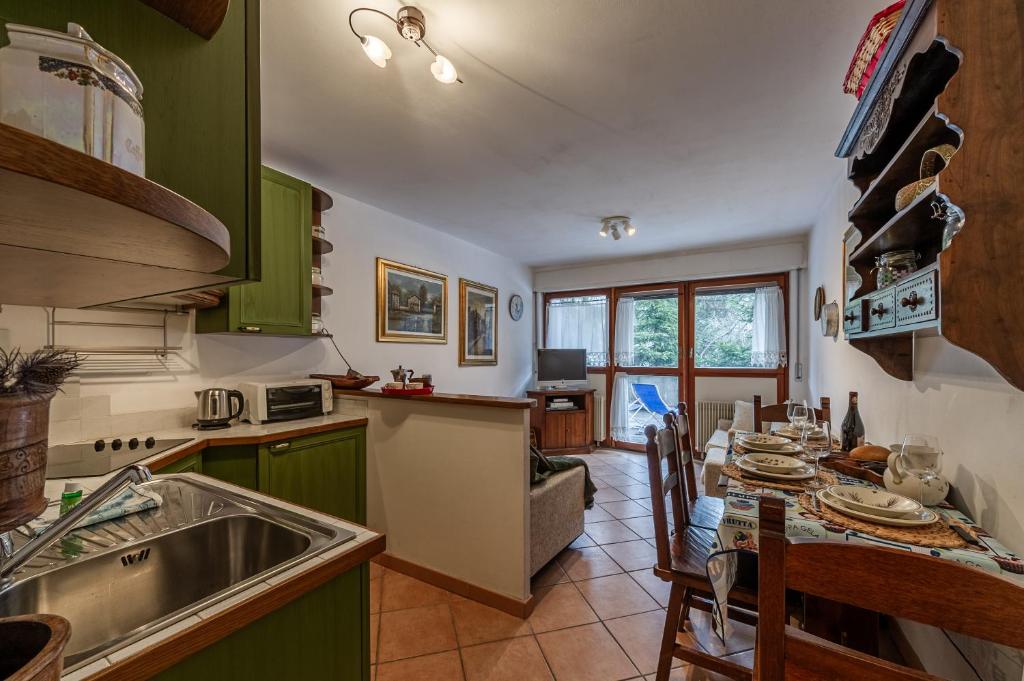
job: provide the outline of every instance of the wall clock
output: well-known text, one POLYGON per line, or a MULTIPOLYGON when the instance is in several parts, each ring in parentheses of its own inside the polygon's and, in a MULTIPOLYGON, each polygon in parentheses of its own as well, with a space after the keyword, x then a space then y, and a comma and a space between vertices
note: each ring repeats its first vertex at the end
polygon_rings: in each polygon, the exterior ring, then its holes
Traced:
POLYGON ((509 300, 509 313, 513 321, 519 321, 522 317, 524 305, 523 304, 523 300, 521 296, 517 294, 513 294, 509 300))

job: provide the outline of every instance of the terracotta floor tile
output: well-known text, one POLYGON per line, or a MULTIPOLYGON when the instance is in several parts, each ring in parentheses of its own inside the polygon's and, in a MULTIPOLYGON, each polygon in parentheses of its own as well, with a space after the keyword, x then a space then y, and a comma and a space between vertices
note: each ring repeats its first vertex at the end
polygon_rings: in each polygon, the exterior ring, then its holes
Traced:
POLYGON ((377 579, 383 575, 385 568, 376 562, 370 561, 370 579, 373 580, 377 579))
POLYGON ((619 681, 635 677, 639 672, 602 624, 592 624, 538 635, 537 639, 557 681, 619 681))
POLYGON ((620 521, 616 520, 612 520, 603 522, 589 523, 585 524, 585 532, 591 539, 599 545, 617 542, 625 542, 639 539, 639 537, 620 521))
POLYGON ((626 571, 631 571, 652 568, 657 561, 657 551, 644 540, 636 540, 619 543, 609 544, 604 547, 605 552, 626 571))
POLYGON ((470 600, 464 600, 450 605, 459 646, 461 647, 501 640, 531 634, 531 629, 526 620, 514 616, 470 600))
POLYGON ((621 473, 616 474, 601 476, 603 481, 610 485, 616 487, 637 484, 638 481, 628 475, 621 473))
POLYGON ((604 475, 621 473, 618 470, 607 464, 595 461, 584 459, 587 464, 592 476, 600 477, 604 475))
MULTIPOLYGON (((645 539, 653 539, 655 536, 653 519, 653 515, 645 515, 636 517, 621 519, 621 522, 628 527, 639 536, 645 539)), ((643 500, 637 500, 638 503, 643 500)))
POLYGON ((600 504, 601 508, 608 512, 617 519, 637 517, 646 515, 650 515, 650 511, 635 501, 630 500, 620 501, 604 503, 600 504))
POLYGON ((553 678, 536 639, 532 636, 516 638, 463 648, 461 652, 467 681, 551 681, 553 678))
MULTIPOLYGON (((696 666, 687 664, 680 668, 672 669, 669 677, 669 681, 728 681, 728 677, 696 666)), ((724 658, 738 663, 752 669, 753 665, 753 652, 744 652, 724 658)), ((645 677, 645 681, 656 681, 656 674, 650 674, 645 677)))
POLYGON ((703 649, 716 656, 723 656, 753 650, 756 639, 756 628, 736 621, 731 621, 731 632, 724 645, 713 629, 713 621, 711 615, 702 611, 691 609, 686 633, 679 635, 696 641, 703 649))
POLYGON ((458 651, 449 651, 378 665, 376 681, 464 681, 464 676, 458 651))
POLYGON ((585 533, 576 538, 567 548, 576 549, 596 546, 596 543, 585 533))
POLYGON ((650 487, 646 484, 637 484, 618 487, 616 489, 631 499, 638 500, 636 499, 650 498, 650 487))
POLYGON ((378 614, 370 614, 370 660, 371 664, 375 664, 378 647, 380 615, 378 614))
POLYGON ((646 569, 629 572, 630 576, 650 595, 663 607, 667 607, 672 584, 663 580, 656 576, 651 569, 646 569))
POLYGON ((568 549, 559 554, 558 559, 559 563, 567 573, 571 580, 576 581, 598 577, 622 572, 621 568, 598 546, 578 549, 568 549))
POLYGON ((652 505, 649 497, 636 500, 638 504, 645 508, 650 512, 652 505))
POLYGON ((572 582, 538 589, 534 593, 535 607, 527 621, 534 631, 538 633, 595 622, 599 619, 572 582))
POLYGON ((379 613, 381 608, 381 602, 383 578, 379 576, 378 577, 370 580, 370 613, 379 613))
MULTIPOLYGON (((633 662, 642 673, 655 673, 657 669, 661 639, 665 622, 665 612, 658 610, 605 621, 606 626, 633 662)), ((677 659, 673 659, 672 667, 682 667, 684 662, 677 659)))
POLYGON ((608 521, 616 519, 599 505, 595 503, 594 508, 584 510, 584 523, 590 523, 608 521))
MULTIPOLYGON (((548 586, 564 582, 569 581, 568 577, 557 561, 553 559, 535 575, 531 578, 531 587, 534 589, 539 587, 548 586)), ((572 548, 581 539, 585 539, 584 545, 593 545, 593 541, 584 534, 570 545, 572 548)))
POLYGON ((659 604, 627 574, 617 574, 578 582, 576 585, 598 616, 603 620, 630 615, 657 609, 661 610, 659 604))
POLYGON ((592 481, 598 490, 610 487, 610 485, 603 480, 600 476, 592 475, 592 481))
POLYGON ((628 499, 624 494, 614 487, 608 487, 606 488, 597 490, 595 494, 595 501, 600 503, 604 502, 621 501, 628 499))
POLYGON ((443 603, 448 602, 448 593, 444 590, 398 572, 390 571, 383 578, 381 605, 381 611, 389 611, 443 603))
POLYGON ((404 658, 451 650, 458 646, 449 605, 442 604, 382 613, 380 623, 379 662, 387 662, 404 658))

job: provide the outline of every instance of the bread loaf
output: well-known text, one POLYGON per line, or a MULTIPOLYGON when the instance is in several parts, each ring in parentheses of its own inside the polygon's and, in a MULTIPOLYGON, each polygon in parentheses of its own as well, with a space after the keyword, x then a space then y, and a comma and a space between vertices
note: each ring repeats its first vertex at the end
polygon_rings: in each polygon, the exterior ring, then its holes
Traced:
POLYGON ((854 448, 850 453, 850 458, 859 460, 870 461, 886 461, 890 453, 889 449, 885 447, 876 445, 867 444, 854 448))

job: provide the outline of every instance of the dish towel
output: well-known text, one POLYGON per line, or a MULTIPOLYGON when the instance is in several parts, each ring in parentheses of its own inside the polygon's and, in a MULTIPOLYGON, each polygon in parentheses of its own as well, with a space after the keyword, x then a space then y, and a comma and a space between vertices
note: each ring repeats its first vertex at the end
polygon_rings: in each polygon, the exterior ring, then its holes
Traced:
MULTIPOLYGON (((118 494, 86 516, 75 528, 81 528, 158 507, 163 503, 162 496, 151 489, 140 487, 134 484, 130 484, 118 494)), ((59 507, 55 505, 49 507, 41 517, 31 522, 29 526, 36 535, 42 534, 50 525, 58 519, 59 507)))

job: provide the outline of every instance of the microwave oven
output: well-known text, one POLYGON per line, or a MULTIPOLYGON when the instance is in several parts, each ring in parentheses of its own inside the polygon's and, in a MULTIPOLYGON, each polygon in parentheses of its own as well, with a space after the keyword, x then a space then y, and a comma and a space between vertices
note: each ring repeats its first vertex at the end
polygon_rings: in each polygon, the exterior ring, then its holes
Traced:
POLYGON ((244 397, 244 405, 241 418, 253 424, 270 423, 319 416, 329 413, 333 410, 333 396, 331 383, 325 380, 315 379, 299 379, 277 382, 245 382, 238 386, 244 397))

